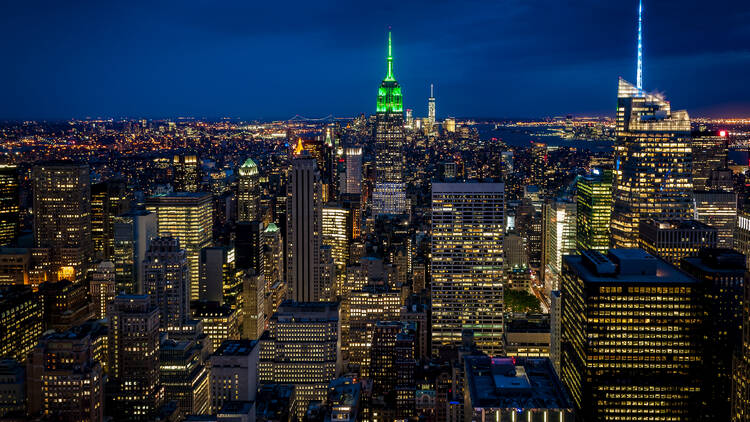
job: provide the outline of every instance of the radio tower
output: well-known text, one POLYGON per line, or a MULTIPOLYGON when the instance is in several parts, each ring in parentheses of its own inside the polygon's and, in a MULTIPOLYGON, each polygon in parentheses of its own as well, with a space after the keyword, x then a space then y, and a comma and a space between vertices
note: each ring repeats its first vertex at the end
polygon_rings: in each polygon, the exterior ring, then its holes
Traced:
POLYGON ((640 95, 643 90, 642 71, 643 58, 642 53, 642 0, 639 0, 639 6, 638 29, 638 40, 637 63, 637 89, 640 95))

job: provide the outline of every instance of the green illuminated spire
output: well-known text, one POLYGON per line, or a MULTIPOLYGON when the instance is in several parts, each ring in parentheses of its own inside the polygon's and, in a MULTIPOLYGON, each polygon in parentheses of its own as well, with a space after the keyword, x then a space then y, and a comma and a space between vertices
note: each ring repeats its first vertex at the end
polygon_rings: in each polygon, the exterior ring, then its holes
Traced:
POLYGON ((401 89, 393 74, 393 67, 392 44, 391 32, 389 30, 388 37, 387 72, 387 74, 379 88, 377 105, 376 109, 378 113, 403 113, 401 89))

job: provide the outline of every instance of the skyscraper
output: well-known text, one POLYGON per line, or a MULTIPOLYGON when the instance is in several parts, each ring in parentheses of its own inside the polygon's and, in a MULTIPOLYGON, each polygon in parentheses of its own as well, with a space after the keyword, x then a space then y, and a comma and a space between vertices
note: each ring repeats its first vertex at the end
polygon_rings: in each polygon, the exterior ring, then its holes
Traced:
POLYGON ((211 195, 207 193, 178 192, 167 195, 158 195, 147 199, 146 206, 149 211, 156 213, 158 234, 161 237, 173 237, 179 240, 181 246, 186 252, 189 265, 190 285, 190 300, 198 300, 199 296, 200 266, 200 250, 211 245, 213 236, 212 229, 212 208, 211 195))
POLYGON ((400 86, 394 77, 391 35, 389 31, 387 63, 387 73, 378 90, 375 125, 374 131, 376 162, 376 185, 373 194, 373 206, 377 213, 388 214, 400 214, 405 211, 403 165, 402 151, 405 140, 404 129, 402 92, 400 86))
POLYGON ((260 176, 257 165, 250 157, 240 167, 238 171, 239 175, 237 203, 238 209, 238 221, 251 221, 259 219, 260 191, 260 185, 259 180, 260 176))
POLYGON ((175 400, 182 414, 205 414, 210 412, 209 369, 205 363, 201 344, 191 340, 184 340, 178 341, 170 339, 166 339, 160 344, 159 361, 160 366, 159 373, 160 384, 164 387, 164 402, 175 400))
POLYGON ((114 299, 116 295, 115 268, 114 264, 109 261, 103 261, 97 265, 96 269, 92 274, 90 285, 90 294, 94 309, 94 318, 99 319, 107 318, 111 309, 111 303, 114 299))
POLYGON ((641 221, 639 228, 639 246, 646 251, 678 267, 682 258, 690 256, 697 256, 701 248, 717 248, 717 229, 694 220, 649 220, 641 221))
POLYGON ((149 295, 152 301, 159 309, 159 327, 165 332, 169 328, 180 327, 190 318, 189 305, 189 270, 186 251, 180 248, 179 240, 169 237, 161 237, 151 241, 143 262, 144 292, 149 295))
POLYGON ((477 339, 477 346, 488 353, 502 353, 503 313, 503 254, 502 249, 505 221, 504 183, 432 183, 432 240, 431 244, 432 268, 432 332, 433 348, 460 344, 462 329, 473 329, 477 339))
POLYGON ((362 172, 362 147, 349 147, 345 149, 346 163, 346 190, 342 193, 355 194, 361 194, 362 172))
POLYGON ((94 184, 91 188, 91 212, 92 238, 94 250, 94 258, 99 259, 110 260, 113 254, 114 244, 114 237, 113 230, 115 216, 125 213, 129 207, 126 195, 126 185, 124 181, 120 180, 111 180, 94 184))
POLYGON ((543 204, 542 235, 542 268, 544 275, 543 279, 546 287, 552 290, 559 289, 558 279, 561 269, 563 256, 576 253, 576 203, 563 200, 548 200, 543 204))
POLYGON ((44 307, 38 295, 27 286, 8 286, 0 291, 0 332, 4 333, 3 340, 0 344, 0 356, 12 358, 23 363, 31 350, 36 344, 44 329, 43 322, 44 307))
POLYGON ((174 182, 173 184, 175 192, 197 192, 200 180, 199 179, 199 161, 197 155, 175 155, 173 159, 174 182))
POLYGON ((324 295, 328 286, 324 286, 321 274, 320 250, 321 246, 322 205, 320 175, 315 159, 303 154, 293 160, 292 168, 289 175, 287 207, 287 268, 286 275, 290 298, 297 301, 304 302, 325 300, 324 295))
POLYGON ((434 93, 433 88, 433 84, 430 84, 430 96, 428 99, 428 133, 433 134, 435 130, 436 118, 436 107, 434 93))
POLYGON ((156 214, 148 211, 138 210, 114 217, 114 238, 113 261, 115 265, 116 291, 131 294, 141 293, 143 286, 142 261, 144 260, 146 251, 151 240, 158 235, 156 214))
POLYGON ((593 249, 600 251, 607 251, 610 245, 610 226, 612 207, 612 170, 606 170, 594 169, 590 174, 579 179, 577 183, 576 236, 576 243, 579 250, 593 249))
POLYGON ((32 173, 33 192, 34 238, 36 247, 48 249, 51 262, 51 273, 59 279, 70 279, 74 281, 82 281, 92 256, 91 217, 91 205, 90 200, 91 190, 88 165, 69 162, 53 162, 34 166, 32 173))
POLYGON ((691 148, 693 156, 693 183, 695 191, 709 190, 709 181, 712 172, 718 170, 726 168, 728 151, 728 140, 726 131, 711 131, 703 129, 691 132, 691 148))
POLYGON ((647 94, 620 78, 618 92, 618 99, 613 196, 614 200, 611 228, 613 242, 616 247, 637 247, 638 223, 646 218, 667 219, 687 219, 692 217, 692 162, 690 138, 690 120, 687 111, 672 111, 669 103, 661 95, 647 94))
POLYGON ((236 401, 255 401, 258 387, 258 364, 260 347, 256 340, 242 340, 227 340, 213 353, 210 359, 210 373, 211 407, 215 413, 227 402, 236 401))
POLYGON ((148 295, 118 295, 114 301, 110 320, 108 348, 110 364, 108 374, 113 384, 112 394, 118 409, 111 413, 118 415, 122 420, 135 421, 145 420, 155 413, 163 400, 163 390, 159 381, 159 310, 152 302, 148 295))
POLYGON ((349 210, 341 207, 334 203, 329 203, 322 208, 322 222, 321 237, 323 245, 327 245, 331 247, 331 252, 336 272, 335 277, 335 284, 333 287, 333 295, 340 295, 340 289, 346 278, 346 266, 348 262, 350 237, 348 236, 347 223, 349 219, 349 210))
POLYGON ((8 245, 15 241, 19 230, 19 192, 18 171, 17 166, 10 164, 0 164, 0 246, 8 245))
POLYGON ((650 419, 680 421, 696 421, 701 401, 701 307, 698 282, 673 266, 639 249, 612 249, 607 256, 592 250, 564 257, 561 287, 562 309, 561 378, 569 391, 579 416, 587 420, 629 421, 650 419))

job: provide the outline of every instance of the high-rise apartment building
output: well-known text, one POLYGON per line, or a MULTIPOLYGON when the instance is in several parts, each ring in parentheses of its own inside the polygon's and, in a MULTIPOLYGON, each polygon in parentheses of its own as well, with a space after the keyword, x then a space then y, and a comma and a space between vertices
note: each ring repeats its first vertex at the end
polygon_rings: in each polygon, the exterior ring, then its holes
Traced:
POLYGON ((576 202, 555 199, 546 201, 542 207, 542 266, 544 283, 550 290, 557 290, 559 286, 559 276, 561 269, 563 256, 576 253, 577 247, 576 226, 577 222, 576 215, 576 202))
POLYGON ((20 222, 19 217, 20 206, 19 203, 19 189, 18 170, 16 165, 10 164, 0 164, 0 246, 5 246, 14 242, 18 235, 20 222))
POLYGON ((258 368, 259 382, 266 384, 281 383, 294 385, 297 404, 297 417, 301 419, 311 401, 326 401, 329 382, 338 376, 341 370, 339 309, 338 303, 324 302, 309 302, 305 303, 286 301, 279 307, 278 312, 271 317, 268 330, 260 340, 260 354, 258 368))
POLYGON ((591 173, 579 179, 577 183, 576 235, 576 242, 578 250, 585 250, 592 249, 600 251, 607 251, 610 245, 610 229, 612 206, 612 170, 593 169, 591 173))
POLYGON ((290 298, 300 302, 305 302, 325 300, 331 286, 323 286, 323 278, 321 274, 321 262, 320 251, 322 244, 321 234, 322 216, 322 205, 320 175, 315 159, 303 154, 293 160, 292 168, 289 175, 287 207, 287 268, 286 275, 290 298))
POLYGON ((639 222, 649 218, 662 219, 688 219, 693 217, 692 200, 693 176, 690 134, 690 120, 687 111, 672 111, 669 103, 662 96, 644 93, 641 89, 620 78, 618 92, 613 193, 614 200, 611 227, 613 245, 618 248, 637 247, 639 222))
POLYGON ((502 349, 503 315, 503 254, 502 249, 505 221, 504 183, 432 183, 432 240, 431 253, 432 289, 432 333, 433 349, 445 345, 457 345, 461 343, 461 332, 465 329, 474 330, 477 340, 477 346, 488 353, 500 353, 502 349))
POLYGON ((156 213, 143 210, 136 210, 114 217, 114 238, 113 261, 115 265, 115 277, 117 292, 123 292, 129 294, 143 293, 143 281, 142 264, 150 241, 158 236, 156 213))
POLYGON ((639 249, 612 249, 607 256, 591 250, 564 257, 561 285, 562 312, 561 331, 561 378, 569 391, 579 417, 588 420, 628 421, 650 419, 655 420, 688 421, 696 420, 702 398, 701 371, 703 366, 701 347, 702 314, 699 282, 673 266, 639 249))
POLYGON ((182 248, 186 251, 189 265, 190 285, 190 300, 198 300, 199 296, 200 266, 200 250, 211 245, 213 236, 212 207, 211 195, 207 193, 178 192, 173 194, 153 196, 147 199, 146 204, 147 209, 156 214, 158 234, 161 237, 172 237, 178 239, 182 248))
POLYGON ((152 301, 159 309, 159 326, 165 332, 170 328, 182 326, 190 317, 189 284, 189 268, 185 249, 180 249, 180 244, 177 239, 170 237, 160 237, 151 241, 143 262, 144 293, 150 296, 152 301))
POLYGON ((682 258, 690 256, 697 256, 701 248, 717 248, 717 229, 695 220, 657 220, 649 219, 639 223, 639 246, 650 254, 661 258, 678 267, 682 258))
POLYGON ((163 389, 159 381, 159 310, 148 295, 119 295, 114 299, 109 325, 109 339, 108 343, 109 361, 109 370, 108 375, 113 384, 111 392, 118 410, 111 412, 123 420, 141 421, 153 416, 163 400, 163 389))
POLYGON ((44 164, 35 165, 32 170, 34 230, 35 247, 49 250, 52 277, 59 279, 68 279, 82 282, 92 256, 91 207, 90 197, 91 189, 88 165, 69 162, 53 162, 44 164))
POLYGON ((259 219, 260 209, 260 175, 257 164, 249 157, 240 167, 238 171, 239 175, 238 186, 237 206, 238 210, 238 221, 253 221, 259 219))

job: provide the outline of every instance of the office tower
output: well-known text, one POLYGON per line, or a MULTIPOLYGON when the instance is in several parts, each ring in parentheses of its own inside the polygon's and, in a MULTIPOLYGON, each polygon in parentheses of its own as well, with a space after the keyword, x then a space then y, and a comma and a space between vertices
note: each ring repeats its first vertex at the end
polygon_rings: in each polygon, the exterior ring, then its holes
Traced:
POLYGON ((641 222, 639 226, 639 246, 652 255, 657 256, 678 267, 682 258, 690 256, 697 256, 701 248, 717 248, 717 229, 694 220, 656 220, 650 219, 641 222))
POLYGON ((659 219, 688 219, 692 217, 692 159, 690 141, 690 120, 687 111, 672 111, 669 103, 661 96, 646 93, 620 78, 618 92, 618 99, 613 190, 614 199, 611 226, 612 243, 618 248, 638 246, 639 221, 650 218, 659 219))
POLYGON ((745 272, 745 256, 730 249, 702 249, 698 257, 685 257, 680 263, 681 269, 691 275, 699 281, 701 288, 704 323, 701 345, 704 351, 703 362, 708 363, 704 368, 702 391, 704 406, 703 420, 730 420, 733 362, 735 351, 740 349, 742 342, 742 303, 745 272))
POLYGON ((746 256, 746 266, 750 269, 750 212, 745 211, 739 211, 734 234, 734 249, 746 256))
POLYGON ((296 301, 305 302, 324 300, 324 292, 327 286, 322 284, 320 250, 322 244, 321 239, 322 209, 320 175, 315 159, 303 154, 293 160, 292 168, 289 174, 287 208, 287 268, 286 275, 289 297, 296 301))
POLYGON ((62 162, 55 162, 46 164, 35 165, 32 170, 33 190, 33 207, 35 248, 48 248, 52 275, 58 279, 69 279, 73 281, 83 281, 92 254, 90 188, 89 169, 88 165, 62 162))
POLYGON ((531 163, 529 179, 531 184, 537 185, 543 188, 546 184, 545 175, 548 162, 547 145, 539 142, 533 142, 531 149, 531 163))
POLYGON ((264 230, 262 236, 264 247, 264 272, 266 283, 272 285, 277 282, 284 282, 284 276, 283 241, 279 227, 275 224, 271 223, 264 230))
POLYGON ((503 313, 503 258, 502 247, 505 222, 504 183, 432 183, 432 240, 431 245, 432 267, 432 332, 433 354, 439 346, 460 344, 462 329, 473 329, 477 337, 477 346, 488 353, 502 353, 503 313))
POLYGON ((282 383, 295 385, 297 417, 301 419, 310 401, 325 401, 327 394, 327 388, 330 381, 338 376, 341 369, 339 307, 337 303, 327 302, 300 302, 286 301, 279 308, 278 312, 271 317, 267 331, 260 340, 260 354, 258 368, 259 382, 265 384, 282 383))
POLYGON ((47 334, 30 353, 27 364, 28 372, 28 413, 33 416, 38 414, 56 420, 98 422, 104 421, 104 371, 100 362, 96 360, 93 350, 95 346, 91 331, 79 326, 66 332, 47 334))
POLYGON ((234 278, 236 277, 235 264, 235 249, 228 249, 225 247, 209 247, 201 249, 200 255, 200 273, 199 300, 204 301, 216 302, 222 304, 226 299, 225 294, 234 283, 234 278))
POLYGON ((433 134, 435 132, 436 116, 435 98, 434 95, 433 84, 430 84, 430 96, 428 99, 428 130, 429 134, 433 134))
POLYGON ((375 144, 376 178, 375 190, 372 195, 374 212, 378 214, 402 214, 405 210, 405 203, 403 199, 405 195, 402 150, 405 141, 402 96, 401 88, 394 76, 391 35, 389 31, 387 65, 387 73, 379 88, 378 93, 374 131, 375 144))
POLYGON ((260 212, 260 176, 257 164, 249 157, 240 167, 238 171, 239 175, 238 186, 237 204, 238 210, 238 221, 253 221, 259 219, 260 212))
POLYGON ((600 251, 607 251, 610 245, 610 227, 612 207, 612 171, 594 168, 591 173, 579 179, 577 183, 576 234, 576 242, 578 250, 585 250, 592 249, 600 251))
POLYGON ((123 420, 144 420, 152 416, 161 404, 163 397, 163 389, 159 381, 159 310, 148 295, 129 295, 121 294, 114 299, 110 321, 108 347, 109 355, 109 369, 108 376, 113 385, 112 394, 117 407, 111 414, 116 415, 123 420))
POLYGON ((8 286, 0 290, 0 332, 4 333, 3 340, 0 344, 0 356, 14 359, 20 362, 24 362, 29 352, 36 344, 43 331, 43 316, 44 308, 38 297, 29 287, 21 286, 8 286))
POLYGON ((465 373, 464 402, 465 420, 486 422, 511 420, 526 421, 551 421, 572 422, 576 420, 573 405, 549 359, 545 358, 520 358, 498 357, 494 358, 486 356, 468 356, 464 357, 465 373))
POLYGON ((53 329, 59 331, 65 331, 73 326, 82 324, 94 315, 93 305, 90 301, 89 294, 89 285, 86 283, 74 283, 68 280, 54 282, 49 282, 41 284, 39 288, 39 293, 44 306, 44 312, 45 330, 53 329))
POLYGON ((542 249, 542 213, 536 209, 530 198, 524 198, 516 210, 515 223, 515 227, 518 232, 526 241, 526 247, 528 258, 529 266, 534 269, 540 269, 541 265, 542 249))
POLYGON ((550 297, 550 351, 549 356, 556 373, 559 375, 561 374, 560 359, 561 349, 561 329, 562 307, 561 293, 558 289, 550 292, 549 299, 550 297))
POLYGON ((333 199, 333 175, 336 170, 333 159, 335 155, 332 147, 323 140, 309 139, 298 138, 297 144, 293 152, 295 157, 309 156, 315 159, 320 176, 321 190, 321 197, 324 203, 333 199))
POLYGON ((211 357, 209 362, 210 374, 211 407, 215 413, 226 403, 232 401, 255 401, 258 387, 259 347, 257 341, 245 339, 241 340, 225 340, 211 357))
POLYGON ((159 237, 173 237, 179 240, 181 247, 186 250, 189 265, 190 285, 190 300, 198 300, 199 296, 200 266, 200 250, 211 245, 213 236, 212 227, 212 208, 211 195, 207 193, 193 193, 179 192, 171 194, 155 196, 147 199, 146 203, 147 209, 157 214, 157 228, 159 237))
POLYGON ((232 309, 228 304, 220 305, 215 302, 193 302, 192 311, 193 318, 201 320, 203 324, 203 331, 209 338, 212 344, 212 350, 217 350, 224 340, 235 340, 240 339, 240 309, 232 309))
POLYGON ((346 267, 349 257, 349 244, 350 238, 348 234, 347 225, 350 211, 334 203, 330 203, 323 206, 322 210, 321 241, 323 245, 330 246, 332 258, 335 268, 335 281, 333 289, 334 295, 340 295, 340 289, 346 278, 346 267))
POLYGON ((734 245, 734 234, 737 221, 737 195, 735 192, 719 190, 710 190, 706 191, 694 191, 694 198, 695 220, 717 229, 717 243, 719 247, 726 248, 732 248, 734 245))
POLYGON ((576 253, 576 203, 557 199, 546 201, 542 206, 542 267, 544 284, 548 289, 555 290, 559 289, 559 276, 561 269, 563 256, 576 253))
POLYGON ((159 360, 159 380, 164 389, 164 402, 176 401, 180 414, 186 415, 191 414, 210 414, 211 406, 209 384, 209 370, 206 366, 202 353, 203 346, 191 340, 184 340, 178 341, 170 339, 165 339, 160 343, 159 360))
POLYGON ((91 187, 91 226, 94 258, 108 260, 112 259, 114 248, 114 217, 124 213, 129 209, 129 203, 127 197, 127 191, 125 182, 121 180, 109 180, 109 181, 93 184, 91 187))
POLYGON ((4 246, 14 243, 17 237, 19 230, 19 213, 20 209, 19 202, 19 191, 18 170, 16 165, 10 164, 0 164, 0 246, 4 246))
POLYGON ((30 277, 30 273, 32 265, 32 256, 30 250, 26 248, 16 248, 0 247, 0 286, 9 285, 29 285, 31 282, 30 277))
POLYGON ((175 192, 197 192, 200 184, 199 167, 199 161, 197 155, 175 155, 173 158, 174 181, 173 186, 175 192))
POLYGON ((144 293, 150 296, 152 303, 157 306, 159 313, 159 326, 162 331, 183 325, 190 318, 189 285, 189 270, 186 251, 180 248, 179 240, 171 237, 161 237, 151 240, 143 262, 144 293))
POLYGON ((108 261, 104 261, 98 264, 92 275, 89 290, 93 306, 93 314, 95 319, 103 319, 108 317, 111 305, 116 295, 115 272, 115 267, 113 263, 108 261))
POLYGON ((504 341, 504 348, 507 356, 520 357, 550 357, 551 337, 551 320, 549 314, 533 314, 513 313, 505 320, 504 341))
POLYGON ((114 248, 113 261, 115 265, 116 292, 123 292, 129 294, 143 293, 143 283, 142 264, 150 241, 158 235, 156 214, 148 211, 136 210, 114 217, 114 248))
POLYGON ((377 283, 373 282, 349 293, 344 307, 346 315, 342 315, 342 319, 346 321, 346 327, 342 327, 342 344, 348 352, 348 363, 359 366, 361 375, 368 376, 370 368, 370 349, 374 326, 379 321, 395 321, 399 319, 400 311, 402 304, 399 290, 391 289, 385 282, 377 283))
POLYGON ((701 403, 701 308, 698 282, 673 266, 639 249, 612 249, 607 256, 595 251, 584 251, 579 255, 564 256, 561 287, 562 311, 561 378, 571 395, 579 417, 589 420, 605 420, 620 421, 656 418, 677 421, 694 420, 701 403))
POLYGON ((443 124, 443 129, 444 129, 446 133, 455 133, 456 131, 456 119, 452 117, 448 117, 444 119, 443 124))
MULTIPOLYGON (((260 275, 245 271, 237 276, 241 278, 242 288, 241 330, 243 339, 249 339, 253 340, 259 338, 265 329, 266 315, 266 282, 263 274, 260 275)), ((274 300, 270 296, 268 300, 274 300)))
POLYGON ((0 361, 0 392, 3 392, 0 396, 0 418, 10 413, 21 414, 27 411, 26 388, 26 376, 25 367, 17 361, 12 359, 4 359, 0 361))
POLYGON ((258 221, 243 222, 236 223, 235 230, 234 248, 235 254, 235 267, 238 269, 248 269, 253 271, 257 274, 261 273, 265 270, 264 249, 264 239, 265 227, 263 223, 258 221))
MULTIPOLYGON (((731 421, 736 422, 745 422, 750 420, 750 284, 746 278, 743 288, 742 307, 742 328, 741 343, 739 349, 735 351, 735 356, 733 360, 732 373, 731 410, 731 421)), ((747 261, 744 266, 747 268, 747 261)))
POLYGON ((509 232, 504 236, 503 243, 503 247, 505 264, 507 268, 521 268, 528 267, 528 258, 526 250, 526 240, 516 232, 509 232))
POLYGON ((362 147, 357 146, 355 147, 348 147, 345 149, 346 163, 346 190, 342 193, 353 194, 361 194, 362 172, 362 147))
MULTIPOLYGON (((416 364, 413 353, 414 337, 403 332, 404 328, 403 323, 396 321, 380 321, 373 326, 372 345, 370 350, 371 370, 369 375, 373 383, 372 390, 373 414, 377 408, 378 413, 385 413, 389 411, 395 411, 393 419, 406 419, 414 412, 414 368, 416 364)), ((383 414, 384 418, 389 417, 383 414)))
POLYGON ((691 135, 691 148, 693 156, 693 167, 692 172, 694 189, 697 191, 709 190, 709 182, 712 172, 726 168, 728 151, 728 140, 726 131, 710 131, 702 128, 699 130, 693 131, 691 135))

